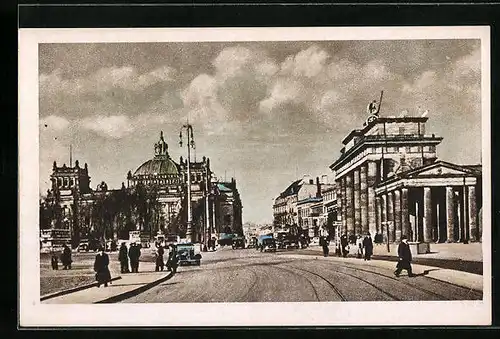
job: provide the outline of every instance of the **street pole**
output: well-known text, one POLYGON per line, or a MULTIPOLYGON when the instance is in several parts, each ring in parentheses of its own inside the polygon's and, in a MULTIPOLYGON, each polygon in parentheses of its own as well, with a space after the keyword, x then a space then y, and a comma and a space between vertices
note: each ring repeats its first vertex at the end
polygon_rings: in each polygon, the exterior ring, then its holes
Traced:
POLYGON ((207 233, 210 234, 210 225, 209 204, 209 174, 208 163, 207 161, 206 170, 206 177, 205 198, 205 210, 206 214, 205 219, 206 219, 204 235, 204 244, 203 251, 207 251, 207 233))
POLYGON ((191 199, 191 185, 190 166, 190 162, 191 148, 195 149, 195 145, 193 135, 193 130, 192 126, 188 123, 182 126, 179 135, 180 139, 179 144, 182 148, 182 132, 185 128, 187 135, 187 199, 188 213, 187 217, 186 238, 186 242, 192 242, 192 222, 191 199))

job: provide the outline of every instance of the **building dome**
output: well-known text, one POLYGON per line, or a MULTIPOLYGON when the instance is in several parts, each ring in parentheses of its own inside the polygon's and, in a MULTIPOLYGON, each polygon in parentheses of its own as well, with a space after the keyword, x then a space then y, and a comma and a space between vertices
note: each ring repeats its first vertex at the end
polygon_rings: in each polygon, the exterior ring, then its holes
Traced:
POLYGON ((147 161, 137 168, 133 176, 142 175, 179 175, 179 170, 177 164, 170 158, 166 158, 160 159, 156 156, 155 158, 147 161))
POLYGON ((147 161, 137 168, 133 176, 163 176, 167 175, 169 176, 174 175, 178 176, 180 172, 179 167, 170 157, 168 153, 168 146, 165 142, 163 136, 163 132, 161 132, 160 139, 157 143, 154 144, 155 155, 153 159, 147 161))

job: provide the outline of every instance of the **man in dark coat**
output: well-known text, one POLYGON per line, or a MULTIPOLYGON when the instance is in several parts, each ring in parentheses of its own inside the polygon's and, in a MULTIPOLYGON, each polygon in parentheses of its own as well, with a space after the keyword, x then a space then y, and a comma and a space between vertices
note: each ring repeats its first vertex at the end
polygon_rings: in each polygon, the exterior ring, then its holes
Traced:
POLYGON ((169 253, 167 261, 167 267, 168 271, 173 271, 171 272, 175 273, 178 265, 177 251, 175 246, 173 245, 171 245, 169 251, 169 253))
POLYGON ((407 270, 409 278, 413 276, 411 265, 412 257, 411 251, 407 241, 407 237, 403 235, 401 239, 401 241, 398 247, 398 255, 399 259, 394 274, 398 277, 403 269, 407 270))
POLYGON ((52 252, 51 261, 51 265, 53 270, 58 270, 58 259, 57 254, 53 253, 52 252))
POLYGON ((72 258, 71 257, 71 250, 65 243, 63 250, 63 252, 61 256, 61 260, 63 267, 64 270, 71 269, 72 258))
POLYGON ((368 233, 363 240, 364 254, 364 260, 370 260, 372 255, 373 255, 373 244, 370 233, 368 233))
POLYGON ((341 247, 341 252, 343 257, 347 257, 348 251, 347 246, 348 248, 348 240, 346 235, 344 233, 341 237, 340 241, 341 247))
POLYGON ((138 273, 139 262, 140 254, 141 256, 140 249, 136 243, 132 243, 130 248, 129 250, 129 254, 131 269, 132 273, 138 273))
POLYGON ((329 253, 329 246, 328 248, 329 243, 329 239, 327 237, 323 236, 320 238, 320 242, 322 247, 324 257, 327 257, 329 253))
POLYGON ((128 250, 124 242, 122 242, 120 247, 119 254, 119 258, 121 269, 121 273, 129 273, 129 266, 128 259, 129 261, 128 254, 128 250))
POLYGON ((111 279, 111 275, 108 267, 109 265, 109 256, 105 252, 103 247, 100 247, 99 252, 96 256, 94 266, 94 270, 96 273, 96 279, 98 284, 97 287, 101 287, 99 286, 103 283, 106 288, 111 279))
POLYGON ((155 270, 156 272, 161 271, 163 271, 164 267, 164 260, 163 256, 164 254, 164 250, 161 244, 157 247, 156 262, 156 266, 155 270))

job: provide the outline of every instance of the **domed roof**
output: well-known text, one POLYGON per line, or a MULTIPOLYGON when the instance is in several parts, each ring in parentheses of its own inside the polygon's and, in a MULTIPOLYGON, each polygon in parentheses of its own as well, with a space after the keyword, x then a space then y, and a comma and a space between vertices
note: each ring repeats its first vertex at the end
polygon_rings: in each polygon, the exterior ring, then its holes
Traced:
POLYGON ((159 158, 161 157, 155 157, 155 158, 145 162, 135 171, 134 175, 179 175, 179 170, 177 165, 171 158, 165 157, 159 158))
POLYGON ((179 166, 169 157, 168 150, 168 146, 165 142, 163 136, 163 131, 160 135, 160 140, 154 144, 155 156, 153 159, 147 161, 138 167, 134 174, 134 175, 179 175, 179 166))

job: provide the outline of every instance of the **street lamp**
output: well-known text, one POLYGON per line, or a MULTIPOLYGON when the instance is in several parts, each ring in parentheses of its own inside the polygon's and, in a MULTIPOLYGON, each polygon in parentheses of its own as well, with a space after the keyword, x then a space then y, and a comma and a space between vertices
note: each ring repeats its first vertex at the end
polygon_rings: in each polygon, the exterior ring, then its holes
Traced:
POLYGON ((187 149, 187 191, 188 199, 187 203, 188 207, 187 226, 186 235, 186 241, 191 243, 192 239, 192 229, 191 225, 192 223, 191 200, 191 187, 190 164, 190 156, 191 148, 195 150, 195 144, 193 136, 193 130, 192 126, 188 123, 187 123, 181 127, 179 134, 180 141, 179 142, 180 147, 184 146, 183 145, 183 133, 182 135, 183 130, 186 130, 187 136, 187 145, 186 143, 187 149))

